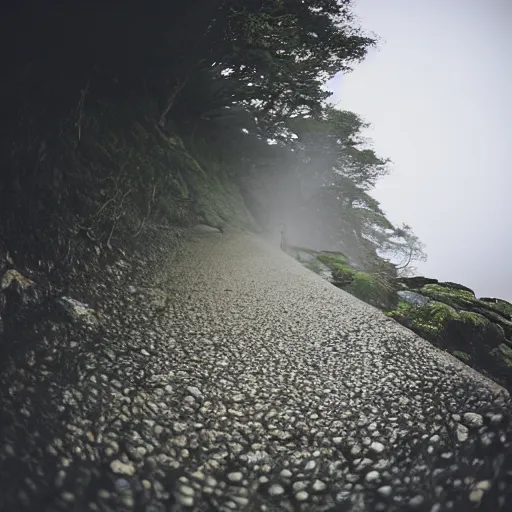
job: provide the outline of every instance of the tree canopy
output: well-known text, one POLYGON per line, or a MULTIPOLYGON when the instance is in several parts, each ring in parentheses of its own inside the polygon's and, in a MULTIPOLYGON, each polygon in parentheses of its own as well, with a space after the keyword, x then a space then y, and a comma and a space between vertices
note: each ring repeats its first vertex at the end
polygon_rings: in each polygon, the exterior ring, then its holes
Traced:
MULTIPOLYGON (((266 175, 274 184, 282 181, 290 211, 327 240, 352 246, 367 260, 376 261, 378 251, 404 260, 401 264, 424 258, 423 248, 409 226, 393 227, 370 192, 378 180, 389 172, 391 161, 378 155, 363 135, 369 124, 354 113, 330 106, 325 82, 340 72, 349 72, 376 43, 353 19, 352 0, 199 0, 192 5, 189 0, 114 1, 106 0, 40 2, 24 0, 13 3, 0 22, 6 28, 11 24, 26 25, 26 36, 14 48, 4 41, 4 71, 9 80, 3 80, 1 105, 4 121, 14 127, 24 123, 21 133, 12 128, 12 137, 33 137, 23 152, 19 150, 16 170, 12 164, 12 155, 3 160, 8 176, 0 185, 0 197, 5 205, 17 203, 16 195, 31 179, 29 159, 34 159, 52 133, 56 139, 62 131, 62 119, 82 108, 85 97, 118 102, 128 112, 142 109, 164 135, 175 132, 192 148, 200 143, 207 148, 208 158, 215 159, 240 181, 250 175, 261 182, 266 175)), ((51 196, 50 177, 37 172, 45 194, 51 196)), ((134 176, 143 197, 144 177, 134 176)), ((6 139, 5 156, 13 145, 6 139)))

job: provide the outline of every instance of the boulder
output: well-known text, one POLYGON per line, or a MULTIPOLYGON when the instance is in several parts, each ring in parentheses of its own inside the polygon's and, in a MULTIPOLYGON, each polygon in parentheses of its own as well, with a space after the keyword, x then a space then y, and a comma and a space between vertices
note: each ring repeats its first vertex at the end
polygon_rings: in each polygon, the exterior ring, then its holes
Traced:
MULTIPOLYGON (((474 310, 463 310, 455 308, 446 303, 432 300, 422 306, 401 303, 397 309, 387 314, 433 344, 451 353, 469 365, 493 378, 504 385, 512 387, 512 350, 509 346, 509 341, 503 328, 500 324, 489 319, 485 310, 480 313, 474 310)), ((467 294, 463 289, 460 293, 467 294)), ((476 304, 480 301, 473 299, 476 304)))
POLYGON ((409 304, 417 306, 423 306, 427 304, 430 300, 429 298, 416 292, 414 292, 407 290, 401 290, 396 293, 401 299, 409 304))
POLYGON ((399 283, 405 284, 408 288, 413 289, 420 289, 424 286, 430 284, 438 284, 439 281, 436 279, 427 278, 422 276, 417 276, 413 277, 403 277, 395 279, 399 283))
POLYGON ((502 314, 507 320, 512 321, 512 304, 509 302, 502 299, 492 298, 480 298, 479 300, 488 304, 494 310, 502 314))
POLYGON ((475 296, 475 294, 473 290, 467 287, 466 286, 451 282, 440 282, 439 285, 448 288, 455 290, 463 291, 468 292, 474 296, 475 296))
POLYGON ((95 326, 98 324, 98 320, 96 312, 86 304, 80 302, 70 297, 64 296, 57 299, 57 304, 62 313, 73 322, 91 326, 95 326))
POLYGON ((14 306, 25 308, 39 304, 42 298, 42 294, 35 283, 22 275, 18 271, 11 269, 5 272, 0 282, 0 290, 4 293, 8 303, 10 303, 14 306))

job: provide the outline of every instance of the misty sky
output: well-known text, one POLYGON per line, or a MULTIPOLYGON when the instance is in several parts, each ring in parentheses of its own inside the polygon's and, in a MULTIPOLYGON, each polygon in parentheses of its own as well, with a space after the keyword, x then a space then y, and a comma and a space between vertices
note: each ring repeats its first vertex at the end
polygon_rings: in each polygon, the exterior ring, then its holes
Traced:
POLYGON ((474 289, 477 295, 512 299, 512 1, 508 0, 356 0, 356 12, 363 27, 381 37, 378 51, 373 51, 351 74, 336 77, 330 85, 339 108, 356 112, 374 125, 367 135, 373 139, 376 152, 394 161, 392 175, 382 179, 373 193, 393 223, 409 223, 427 247, 428 261, 418 265, 419 273, 442 280, 458 282, 474 289))

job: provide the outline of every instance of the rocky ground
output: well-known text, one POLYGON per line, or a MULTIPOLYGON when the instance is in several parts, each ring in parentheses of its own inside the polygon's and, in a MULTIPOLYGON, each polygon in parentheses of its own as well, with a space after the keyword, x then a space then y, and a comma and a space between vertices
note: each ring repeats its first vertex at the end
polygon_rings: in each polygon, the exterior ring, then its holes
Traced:
POLYGON ((175 256, 160 258, 158 266, 126 256, 106 267, 106 279, 91 275, 96 291, 90 300, 98 321, 67 323, 63 319, 43 322, 23 350, 3 351, 0 396, 0 510, 74 511, 285 510, 426 510, 512 510, 512 404, 508 393, 451 356, 445 354, 377 310, 338 289, 264 241, 247 234, 195 232, 175 256))

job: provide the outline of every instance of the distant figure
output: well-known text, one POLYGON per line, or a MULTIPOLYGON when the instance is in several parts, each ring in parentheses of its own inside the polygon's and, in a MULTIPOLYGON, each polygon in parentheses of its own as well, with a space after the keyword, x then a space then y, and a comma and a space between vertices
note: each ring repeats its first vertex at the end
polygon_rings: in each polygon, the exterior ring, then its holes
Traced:
POLYGON ((284 223, 281 229, 281 245, 280 243, 281 249, 282 251, 286 252, 288 251, 288 247, 286 233, 286 226, 284 223))

